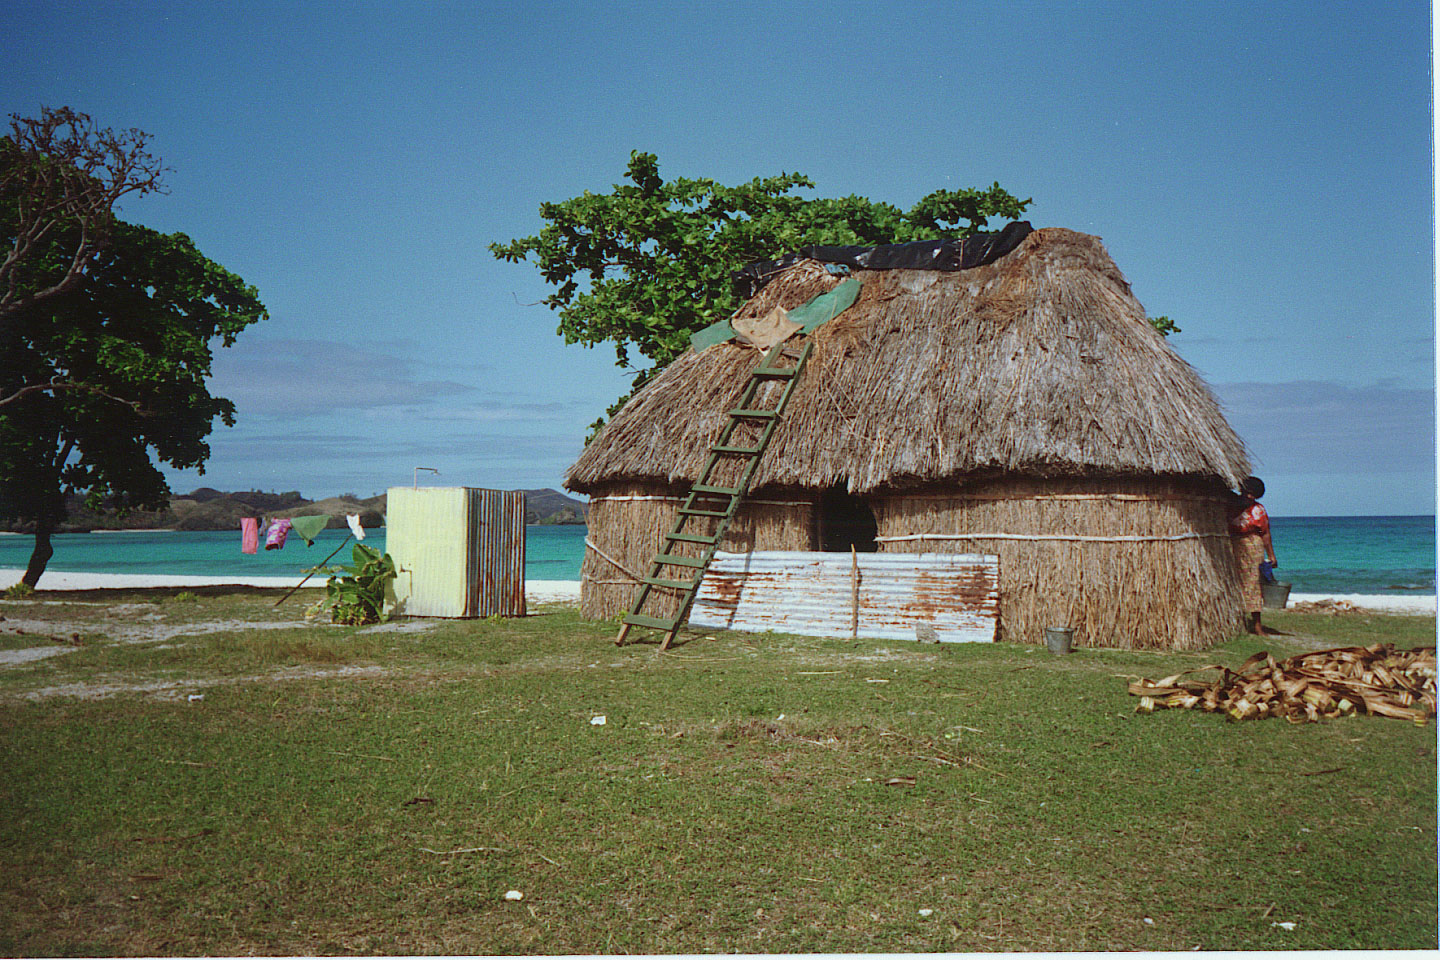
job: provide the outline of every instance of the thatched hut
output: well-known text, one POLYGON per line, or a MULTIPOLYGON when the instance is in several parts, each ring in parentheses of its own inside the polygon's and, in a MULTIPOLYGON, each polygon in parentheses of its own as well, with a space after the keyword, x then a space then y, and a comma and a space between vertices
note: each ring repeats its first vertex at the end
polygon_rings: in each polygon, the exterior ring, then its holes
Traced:
MULTIPOLYGON (((1250 470, 1245 451, 1204 382, 1150 326, 1128 283, 1096 237, 1051 227, 1033 232, 1008 255, 969 270, 856 270, 863 287, 854 305, 810 335, 815 349, 752 484, 752 493, 720 547, 725 550, 864 550, 995 554, 1000 558, 1000 640, 1038 644, 1046 626, 1071 624, 1081 644, 1127 648, 1198 649, 1234 635, 1241 614, 1226 527, 1226 496, 1250 470)), ((628 607, 638 575, 643 575, 760 354, 733 340, 683 355, 640 391, 600 432, 566 474, 566 487, 590 495, 589 543, 582 571, 582 612, 605 619, 628 607)), ((841 278, 811 259, 780 272, 736 316, 763 317, 777 305, 789 309, 838 284, 841 278)))

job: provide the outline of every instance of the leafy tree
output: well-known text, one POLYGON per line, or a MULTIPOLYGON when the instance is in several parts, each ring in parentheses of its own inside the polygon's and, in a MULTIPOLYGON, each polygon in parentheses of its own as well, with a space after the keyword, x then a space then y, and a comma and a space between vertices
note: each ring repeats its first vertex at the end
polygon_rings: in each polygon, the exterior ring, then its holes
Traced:
MULTIPOLYGON (((65 515, 64 495, 84 492, 88 503, 122 509, 164 507, 169 489, 152 459, 181 468, 202 467, 210 452, 206 440, 216 418, 233 425, 234 405, 207 392, 213 338, 228 347, 244 327, 266 316, 255 289, 199 252, 184 234, 167 235, 113 218, 105 226, 106 244, 92 251, 78 279, 62 281, 91 228, 77 216, 60 216, 28 249, 26 274, 16 285, 20 306, 0 321, 0 521, 33 525, 37 542, 22 582, 35 585, 52 555, 51 535, 65 515), (33 292, 62 287, 36 300, 33 292)), ((13 245, 15 232, 24 228, 25 194, 0 194, 0 242, 13 245)), ((0 142, 0 181, 14 182, 12 166, 35 161, 0 142)))
POLYGON ((1175 322, 1165 315, 1154 317, 1147 317, 1148 322, 1163 336, 1167 336, 1172 333, 1179 333, 1183 331, 1175 322))
POLYGON ((706 179, 661 180, 656 155, 633 151, 626 172, 628 182, 603 195, 589 194, 539 207, 546 225, 538 235, 490 245, 495 257, 515 263, 532 258, 555 291, 543 301, 561 317, 558 332, 569 343, 614 343, 618 365, 629 367, 632 350, 655 364, 636 373, 635 388, 689 347, 689 334, 732 313, 740 305, 731 289, 731 272, 755 261, 773 258, 807 245, 869 245, 968 236, 984 228, 991 217, 1017 218, 1031 201, 1016 199, 997 183, 986 189, 941 190, 927 195, 909 210, 855 196, 832 199, 798 197, 795 191, 815 187, 804 174, 783 173, 731 187, 706 179))

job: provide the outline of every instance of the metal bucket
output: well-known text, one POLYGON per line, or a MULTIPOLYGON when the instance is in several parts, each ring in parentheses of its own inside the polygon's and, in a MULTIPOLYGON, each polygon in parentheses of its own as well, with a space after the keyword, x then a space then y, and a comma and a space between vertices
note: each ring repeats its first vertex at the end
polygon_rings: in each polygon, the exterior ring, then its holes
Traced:
POLYGON ((1053 654, 1067 654, 1071 652, 1075 629, 1067 627, 1047 627, 1044 632, 1047 649, 1053 654))
POLYGON ((1262 605, 1263 609, 1281 610, 1285 609, 1292 584, 1288 582, 1261 583, 1262 599, 1262 605))

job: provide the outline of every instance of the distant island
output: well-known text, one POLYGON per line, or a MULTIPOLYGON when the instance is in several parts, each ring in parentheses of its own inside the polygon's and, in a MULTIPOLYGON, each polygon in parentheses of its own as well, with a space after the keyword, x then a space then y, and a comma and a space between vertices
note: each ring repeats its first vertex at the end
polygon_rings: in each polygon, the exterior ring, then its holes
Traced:
MULTIPOLYGON (((92 510, 78 494, 66 498, 67 518, 57 530, 61 533, 89 532, 95 530, 124 530, 167 529, 194 531, 238 529, 240 518, 250 516, 283 517, 322 514, 330 516, 329 529, 346 527, 345 515, 358 514, 363 527, 380 527, 384 522, 386 495, 358 499, 353 492, 316 501, 306 500, 297 490, 279 493, 255 491, 226 492, 204 487, 187 494, 171 496, 168 509, 160 511, 133 511, 124 514, 111 510, 92 510)), ((526 498, 526 523, 536 525, 585 524, 588 504, 549 488, 522 491, 526 498)), ((14 533, 33 533, 33 524, 15 524, 9 528, 14 533)))

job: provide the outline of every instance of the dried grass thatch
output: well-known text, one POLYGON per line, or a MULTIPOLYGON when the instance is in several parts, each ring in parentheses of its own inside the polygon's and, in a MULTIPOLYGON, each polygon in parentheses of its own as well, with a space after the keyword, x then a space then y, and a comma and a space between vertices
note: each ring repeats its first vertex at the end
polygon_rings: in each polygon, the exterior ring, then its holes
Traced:
POLYGON ((996 638, 1010 642, 1041 643, 1047 626, 1071 626, 1080 645, 1141 649, 1204 649, 1233 634, 1238 623, 1239 598, 1219 481, 1102 480, 1015 480, 953 486, 939 485, 926 491, 874 499, 881 549, 899 552, 977 552, 999 556, 1000 621, 996 638))
POLYGON ((1278 663, 1267 652, 1256 653, 1233 672, 1222 666, 1207 666, 1154 681, 1141 679, 1129 684, 1129 693, 1140 697, 1137 712, 1150 712, 1163 706, 1225 713, 1234 720, 1280 716, 1295 722, 1312 722, 1358 712, 1425 723, 1436 714, 1436 648, 1419 647, 1403 652, 1386 643, 1365 647, 1340 648, 1298 655, 1278 663), (1220 676, 1211 682, 1185 681, 1181 678, 1206 670, 1221 670, 1220 676))
MULTIPOLYGON (((855 305, 812 335, 814 350, 753 485, 821 489, 842 482, 855 494, 967 476, 1205 476, 1236 484, 1250 471, 1245 452, 1205 384, 1150 326, 1124 278, 1096 237, 1050 227, 1034 232, 1014 251, 990 264, 967 271, 856 271, 864 286, 855 305)), ((680 484, 698 475, 710 444, 759 358, 755 350, 732 342, 685 354, 647 385, 597 436, 567 473, 566 487, 587 493, 606 483, 646 480, 680 484)), ((776 277, 737 314, 741 317, 761 317, 777 306, 791 308, 840 282, 817 263, 805 260, 776 277)))

